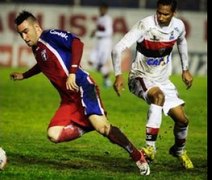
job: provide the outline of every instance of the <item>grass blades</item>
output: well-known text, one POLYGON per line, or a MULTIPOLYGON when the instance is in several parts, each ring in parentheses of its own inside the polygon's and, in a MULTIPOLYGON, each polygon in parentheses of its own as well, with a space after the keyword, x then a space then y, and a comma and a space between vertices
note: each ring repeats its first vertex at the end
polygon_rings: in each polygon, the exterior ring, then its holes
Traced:
MULTIPOLYGON (((111 143, 105 138, 94 132, 87 133, 81 138, 70 142, 55 144, 49 141, 46 134, 48 124, 59 104, 59 97, 56 91, 42 74, 23 81, 14 82, 9 79, 9 74, 14 71, 25 71, 25 69, 0 68, 0 145, 7 151, 8 163, 4 171, 0 171, 0 179, 5 180, 27 180, 42 179, 46 180, 81 179, 91 180, 100 179, 113 179, 134 180, 139 179, 164 180, 202 180, 207 179, 207 77, 194 77, 194 82, 191 89, 187 90, 179 75, 172 76, 171 78, 176 85, 180 95, 186 102, 185 110, 190 120, 189 132, 187 144, 187 151, 195 166, 194 170, 186 170, 182 169, 177 159, 168 154, 168 150, 174 141, 173 134, 173 123, 170 118, 164 116, 157 143, 158 150, 155 161, 150 165, 151 173, 149 177, 141 177, 135 163, 130 159, 128 154, 121 148, 111 143)), ((105 89, 102 85, 101 75, 91 71, 91 74, 100 86, 101 94, 105 107, 108 113, 109 121, 114 125, 118 126, 139 149, 145 144, 145 129, 146 115, 148 108, 147 104, 130 93, 126 87, 120 97, 116 96, 112 88, 105 89)), ((127 74, 124 75, 127 83, 127 74)))

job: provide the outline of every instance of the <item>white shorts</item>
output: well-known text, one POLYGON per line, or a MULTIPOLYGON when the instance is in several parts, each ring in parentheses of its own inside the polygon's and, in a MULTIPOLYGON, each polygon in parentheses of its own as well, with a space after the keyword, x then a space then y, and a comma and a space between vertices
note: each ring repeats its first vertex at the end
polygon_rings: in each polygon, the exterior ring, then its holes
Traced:
POLYGON ((107 64, 110 60, 112 44, 112 42, 110 38, 104 38, 102 39, 97 41, 97 43, 94 49, 92 49, 90 56, 90 62, 92 62, 94 67, 96 68, 100 65, 104 65, 103 66, 107 64))
POLYGON ((185 102, 181 99, 179 97, 178 92, 174 84, 169 80, 165 81, 166 82, 161 83, 151 80, 150 80, 146 78, 137 77, 129 79, 128 84, 128 85, 130 92, 139 97, 143 99, 149 104, 150 104, 150 100, 149 102, 147 95, 148 90, 152 88, 153 87, 158 87, 161 89, 165 96, 165 101, 163 107, 163 111, 166 116, 171 108, 178 107, 176 106, 183 105, 185 102))

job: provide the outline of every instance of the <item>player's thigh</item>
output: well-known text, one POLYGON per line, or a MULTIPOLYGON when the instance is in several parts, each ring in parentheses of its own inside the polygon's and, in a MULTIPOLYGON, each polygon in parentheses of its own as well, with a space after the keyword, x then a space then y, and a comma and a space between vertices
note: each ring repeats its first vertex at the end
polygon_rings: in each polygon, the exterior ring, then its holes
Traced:
POLYGON ((132 77, 134 78, 129 78, 128 83, 128 87, 131 93, 132 93, 138 97, 144 99, 147 103, 151 103, 150 102, 148 98, 148 92, 151 88, 156 87, 157 87, 157 84, 156 84, 149 80, 145 78, 137 77, 132 77))
POLYGON ((49 124, 49 128, 55 126, 66 126, 70 124, 71 122, 72 117, 75 111, 77 111, 77 107, 74 103, 70 104, 66 103, 68 104, 62 103, 57 110, 51 120, 49 124))
POLYGON ((84 111, 84 107, 82 106, 81 99, 75 99, 75 102, 73 103, 62 103, 58 109, 55 113, 50 122, 48 128, 50 128, 56 126, 65 126, 75 123, 79 125, 84 128, 92 128, 92 127, 84 111))
POLYGON ((90 118, 89 119, 95 130, 104 135, 108 135, 110 128, 110 124, 105 115, 92 115, 88 117, 90 118))

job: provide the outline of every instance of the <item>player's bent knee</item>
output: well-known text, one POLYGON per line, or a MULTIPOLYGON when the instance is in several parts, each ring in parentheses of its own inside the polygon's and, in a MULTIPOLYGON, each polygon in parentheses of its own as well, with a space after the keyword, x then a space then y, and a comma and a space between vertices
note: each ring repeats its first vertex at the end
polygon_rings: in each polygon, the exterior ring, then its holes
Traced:
POLYGON ((176 122, 178 125, 179 126, 184 127, 188 126, 189 122, 189 120, 185 114, 181 114, 181 116, 178 116, 178 118, 176 122))
POLYGON ((163 105, 165 101, 165 98, 164 94, 160 93, 158 95, 157 102, 159 105, 163 105))
POLYGON ((152 103, 160 106, 164 106, 163 105, 165 101, 165 96, 161 90, 158 90, 154 92, 149 92, 148 97, 152 103))
POLYGON ((188 119, 187 119, 183 121, 177 121, 176 124, 181 127, 186 127, 190 124, 189 123, 188 119))
POLYGON ((104 136, 107 136, 109 132, 110 128, 110 126, 106 124, 104 125, 103 125, 97 128, 96 130, 101 134, 104 136))
POLYGON ((97 132, 105 136, 107 136, 109 132, 110 128, 110 124, 105 116, 106 115, 91 115, 89 118, 90 121, 93 126, 97 132))
POLYGON ((178 118, 179 119, 175 120, 176 124, 180 127, 187 127, 189 125, 189 121, 187 117, 183 116, 184 117, 178 118))
POLYGON ((63 126, 53 126, 55 127, 51 127, 49 128, 47 133, 48 137, 49 140, 55 143, 58 143, 59 137, 63 128, 63 126))
POLYGON ((157 93, 152 97, 154 105, 155 104, 160 106, 164 106, 163 105, 165 101, 165 97, 163 93, 159 92, 157 93))

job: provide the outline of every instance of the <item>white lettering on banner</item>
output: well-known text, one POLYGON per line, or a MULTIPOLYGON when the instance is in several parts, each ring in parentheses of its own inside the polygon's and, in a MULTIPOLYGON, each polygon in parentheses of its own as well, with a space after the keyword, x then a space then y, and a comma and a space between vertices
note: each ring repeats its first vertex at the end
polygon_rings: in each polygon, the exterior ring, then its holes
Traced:
MULTIPOLYGON (((35 62, 33 54, 31 53, 31 49, 26 46, 23 41, 16 32, 14 24, 14 20, 19 11, 22 11, 22 8, 30 10, 38 19, 43 29, 60 29, 69 31, 79 36, 84 43, 84 51, 82 59, 82 65, 86 67, 88 57, 91 49, 94 45, 94 40, 90 39, 89 35, 95 27, 95 21, 98 14, 98 8, 94 7, 73 7, 50 5, 52 6, 42 6, 34 4, 21 4, 9 3, 4 5, 5 8, 1 8, 0 15, 0 66, 26 66, 31 67, 35 62)), ((195 73, 202 74, 207 71, 207 14, 203 12, 188 12, 184 11, 183 14, 179 14, 179 17, 185 22, 187 35, 189 54, 192 69, 195 70, 195 73), (200 65, 198 61, 202 63, 200 65), (204 54, 203 56, 199 54, 204 54)), ((129 9, 125 8, 125 11, 115 8, 111 8, 109 12, 113 19, 113 27, 114 31, 113 42, 114 44, 121 39, 126 32, 139 20, 156 12, 154 10, 138 9, 129 9)), ((65 33, 53 30, 50 32, 66 39, 68 38, 65 33)), ((127 62, 123 65, 127 71, 128 69, 128 62, 130 65, 131 57, 129 56, 123 61, 127 62)))

